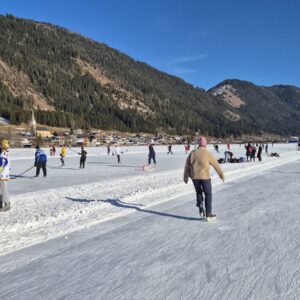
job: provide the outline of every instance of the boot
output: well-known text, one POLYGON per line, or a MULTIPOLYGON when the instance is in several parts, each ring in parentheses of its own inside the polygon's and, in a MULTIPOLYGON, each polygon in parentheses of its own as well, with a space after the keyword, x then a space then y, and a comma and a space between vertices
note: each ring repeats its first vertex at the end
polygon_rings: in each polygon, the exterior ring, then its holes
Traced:
POLYGON ((216 219, 216 215, 211 213, 207 213, 206 216, 207 221, 212 221, 216 219))
POLYGON ((199 214, 201 218, 205 218, 205 212, 203 208, 204 207, 199 207, 199 214))

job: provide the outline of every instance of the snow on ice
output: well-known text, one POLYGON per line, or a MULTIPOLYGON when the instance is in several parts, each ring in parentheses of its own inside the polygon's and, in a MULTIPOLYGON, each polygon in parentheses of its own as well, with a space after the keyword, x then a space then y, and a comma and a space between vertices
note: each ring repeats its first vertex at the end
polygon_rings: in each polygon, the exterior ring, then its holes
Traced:
MULTIPOLYGON (((293 145, 273 145, 268 152, 280 152, 280 158, 263 156, 263 161, 247 163, 222 165, 227 180, 223 184, 213 173, 213 210, 217 215, 217 221, 209 224, 199 221, 192 182, 187 185, 182 182, 183 168, 186 157, 183 146, 173 146, 174 155, 167 155, 167 147, 156 147, 158 167, 151 172, 144 172, 142 168, 147 159, 147 147, 137 147, 123 148, 122 163, 118 165, 114 156, 106 156, 106 148, 87 148, 88 155, 85 170, 79 170, 79 156, 70 151, 66 160, 66 167, 60 168, 59 156, 48 158, 48 178, 33 178, 35 169, 10 182, 11 210, 0 215, 1 234, 0 239, 1 280, 0 299, 216 299, 300 299, 300 281, 299 180, 300 154, 293 145)), ((33 165, 34 150, 30 149, 11 150, 12 166, 11 173, 16 175, 33 165)), ((244 146, 234 145, 232 150, 236 157, 244 156, 244 146)), ((222 157, 227 146, 221 145, 219 155, 209 148, 217 157, 222 157)))

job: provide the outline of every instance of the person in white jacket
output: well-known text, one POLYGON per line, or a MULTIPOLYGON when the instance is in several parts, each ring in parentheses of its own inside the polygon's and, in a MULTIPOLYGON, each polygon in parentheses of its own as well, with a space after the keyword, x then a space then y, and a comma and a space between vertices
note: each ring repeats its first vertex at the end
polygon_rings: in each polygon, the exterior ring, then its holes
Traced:
POLYGON ((10 169, 10 163, 8 150, 9 146, 9 142, 7 140, 3 140, 2 143, 2 150, 0 156, 0 211, 6 211, 10 209, 10 203, 7 186, 7 183, 10 179, 10 173, 9 175, 10 169))
POLYGON ((122 162, 120 160, 121 150, 119 146, 117 145, 116 144, 114 150, 113 154, 117 156, 118 163, 122 162))

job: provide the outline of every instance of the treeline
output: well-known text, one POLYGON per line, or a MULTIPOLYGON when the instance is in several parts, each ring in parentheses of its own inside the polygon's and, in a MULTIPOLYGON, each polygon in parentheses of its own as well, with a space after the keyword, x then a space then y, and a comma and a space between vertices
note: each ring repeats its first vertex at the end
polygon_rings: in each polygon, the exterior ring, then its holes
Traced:
POLYGON ((248 105, 243 105, 238 109, 236 109, 246 123, 247 121, 250 127, 251 126, 254 132, 259 132, 259 130, 275 134, 290 135, 300 135, 300 89, 294 86, 282 85, 277 85, 270 87, 265 87, 257 86, 250 82, 237 80, 227 80, 219 84, 219 86, 230 85, 235 89, 235 93, 248 105))

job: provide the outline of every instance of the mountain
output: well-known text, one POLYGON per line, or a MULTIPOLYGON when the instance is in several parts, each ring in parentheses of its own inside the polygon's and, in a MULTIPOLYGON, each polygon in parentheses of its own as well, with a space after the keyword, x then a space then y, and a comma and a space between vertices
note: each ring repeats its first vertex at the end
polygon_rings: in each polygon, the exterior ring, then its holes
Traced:
POLYGON ((193 134, 197 132, 210 136, 221 137, 264 132, 283 134, 295 134, 299 129, 299 114, 297 110, 299 106, 298 89, 283 87, 262 88, 246 83, 234 81, 232 93, 243 102, 232 103, 213 90, 223 87, 226 82, 209 91, 192 86, 181 79, 159 71, 142 62, 137 61, 122 53, 105 45, 54 25, 16 18, 12 15, 0 16, 0 117, 8 119, 13 125, 30 120, 30 110, 34 109, 38 122, 46 125, 76 128, 89 128, 114 129, 123 131, 166 132, 182 134, 193 134), (274 104, 278 107, 267 109, 274 104), (296 122, 287 123, 288 119, 296 122), (265 112, 273 112, 270 116, 265 112), (248 87, 244 92, 243 86, 248 87), (256 95, 254 100, 252 94, 256 95))
POLYGON ((242 119, 251 129, 252 133, 259 132, 266 132, 274 134, 288 135, 289 134, 300 135, 300 90, 298 87, 287 85, 275 85, 270 87, 258 86, 250 82, 238 80, 225 80, 207 92, 224 102, 230 105, 235 115, 235 118, 239 120, 242 119))

